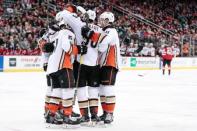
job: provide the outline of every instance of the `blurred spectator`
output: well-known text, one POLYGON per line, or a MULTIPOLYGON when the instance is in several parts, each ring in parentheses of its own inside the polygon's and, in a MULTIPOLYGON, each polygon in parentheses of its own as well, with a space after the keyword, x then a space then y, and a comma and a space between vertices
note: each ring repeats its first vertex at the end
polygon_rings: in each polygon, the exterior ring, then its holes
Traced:
POLYGON ((182 51, 184 57, 189 56, 189 43, 187 42, 183 44, 182 51))
MULTIPOLYGON (((183 0, 184 1, 176 0, 172 1, 168 0, 121 0, 71 0, 74 4, 82 6, 87 9, 92 9, 97 12, 97 16, 106 10, 114 12, 116 17, 115 25, 119 34, 121 43, 121 54, 128 56, 155 56, 155 54, 159 49, 161 45, 166 44, 174 45, 174 47, 176 50, 176 56, 180 56, 180 54, 184 54, 184 56, 189 56, 189 47, 193 47, 197 55, 197 46, 188 46, 192 43, 185 44, 181 46, 183 39, 187 39, 188 40, 187 36, 192 39, 193 45, 197 45, 197 31, 196 27, 197 21, 197 2, 194 0, 189 1, 183 0), (145 23, 135 19, 134 16, 139 18, 148 20, 154 23, 161 28, 155 28, 145 23), (174 33, 172 36, 164 34, 163 28, 168 30, 174 33), (132 18, 128 13, 125 13, 125 10, 135 14, 132 18), (109 2, 111 4, 106 4, 109 2), (103 2, 102 4, 99 2, 103 2)), ((38 55, 37 42, 38 33, 41 28, 46 27, 49 21, 53 19, 58 9, 63 9, 68 1, 69 0, 48 0, 50 1, 42 0, 15 0, 14 4, 9 4, 6 10, 3 9, 3 6, 0 6, 0 16, 7 13, 6 17, 0 17, 0 43, 1 49, 4 54, 14 54, 18 55, 21 54, 28 55, 26 54, 38 55)), ((1 5, 4 3, 0 0, 1 5)))
POLYGON ((179 57, 180 55, 180 48, 175 44, 172 46, 173 52, 174 57, 179 57))

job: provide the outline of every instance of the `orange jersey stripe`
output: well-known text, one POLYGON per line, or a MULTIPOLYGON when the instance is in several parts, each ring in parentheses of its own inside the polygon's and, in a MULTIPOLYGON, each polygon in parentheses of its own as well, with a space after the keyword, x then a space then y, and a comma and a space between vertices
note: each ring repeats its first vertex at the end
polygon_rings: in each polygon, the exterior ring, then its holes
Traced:
POLYGON ((116 50, 117 52, 116 46, 110 46, 108 50, 108 52, 106 56, 106 61, 105 65, 107 66, 111 66, 117 68, 117 60, 116 56, 117 58, 116 52, 117 54, 116 50))
POLYGON ((64 56, 63 60, 64 58, 62 65, 63 63, 62 68, 66 68, 73 69, 71 61, 71 56, 67 53, 66 52, 64 56))
POLYGON ((101 34, 99 33, 93 33, 92 37, 91 38, 92 41, 96 43, 97 43, 99 39, 101 34))
POLYGON ((65 54, 63 50, 62 51, 59 63, 58 69, 60 70, 62 66, 61 67, 63 60, 65 54))
POLYGON ((72 45, 73 51, 72 49, 72 54, 76 56, 78 53, 78 49, 76 45, 72 45))

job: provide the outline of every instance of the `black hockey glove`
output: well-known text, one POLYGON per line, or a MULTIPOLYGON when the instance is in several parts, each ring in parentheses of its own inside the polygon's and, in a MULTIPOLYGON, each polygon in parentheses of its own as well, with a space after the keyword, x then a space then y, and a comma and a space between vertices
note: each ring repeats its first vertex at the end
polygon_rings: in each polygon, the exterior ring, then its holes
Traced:
POLYGON ((44 63, 43 66, 43 70, 46 72, 47 71, 48 63, 44 63))
POLYGON ((79 54, 83 55, 87 53, 87 46, 83 45, 77 45, 78 53, 79 54))
POLYGON ((41 37, 47 32, 46 28, 42 28, 39 32, 39 37, 41 37))
POLYGON ((95 31, 93 31, 86 25, 81 28, 81 33, 83 37, 87 39, 91 38, 94 32, 95 31))
POLYGON ((43 52, 49 53, 53 52, 54 48, 54 47, 53 43, 47 43, 43 45, 43 50, 42 48, 43 52))

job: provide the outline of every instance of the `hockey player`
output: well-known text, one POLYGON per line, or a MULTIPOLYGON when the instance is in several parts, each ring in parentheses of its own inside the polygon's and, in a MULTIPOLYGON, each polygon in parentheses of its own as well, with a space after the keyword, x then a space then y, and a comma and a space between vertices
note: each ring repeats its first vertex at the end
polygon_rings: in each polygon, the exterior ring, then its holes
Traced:
MULTIPOLYGON (((46 75, 47 83, 47 90, 45 98, 45 112, 44 114, 45 116, 48 110, 49 101, 51 97, 51 89, 52 91, 51 86, 51 80, 49 76, 50 75, 46 75)), ((45 28, 43 29, 39 32, 39 37, 40 37, 38 41, 38 45, 41 47, 43 45, 47 43, 48 39, 48 36, 47 31, 45 28)), ((43 70, 46 72, 48 64, 48 60, 51 53, 47 53, 42 51, 42 56, 43 66, 43 70)))
POLYGON ((163 63, 162 68, 162 72, 164 76, 165 72, 165 67, 167 63, 168 69, 168 75, 172 74, 171 73, 171 62, 173 58, 173 51, 172 47, 168 46, 170 45, 165 45, 163 49, 161 51, 161 55, 163 63))
MULTIPOLYGON (((99 73, 98 56, 98 45, 89 39, 85 39, 84 43, 88 48, 88 53, 83 56, 81 56, 82 61, 77 61, 76 64, 78 66, 76 70, 80 67, 80 68, 79 72, 76 73, 78 77, 77 79, 78 83, 78 95, 80 110, 82 114, 82 118, 81 121, 86 122, 90 122, 89 111, 91 115, 91 122, 94 122, 91 124, 95 124, 100 121, 100 118, 98 116, 98 103, 99 83, 99 73), (85 93, 87 93, 86 88, 87 85, 88 87, 88 94, 85 93), (83 98, 83 102, 82 99, 79 98, 83 98)), ((95 11, 89 10, 87 12, 88 17, 88 21, 85 21, 88 23, 88 27, 91 29, 95 32, 101 32, 102 30, 101 28, 94 24, 95 18, 96 18, 96 14, 95 11)))
POLYGON ((101 53, 100 55, 99 62, 101 67, 100 72, 101 87, 100 88, 100 98, 104 114, 100 117, 104 122, 105 124, 109 124, 114 121, 113 120, 113 114, 115 107, 115 94, 114 87, 116 79, 116 77, 119 67, 120 47, 118 34, 116 30, 112 25, 114 21, 114 17, 113 13, 109 12, 105 12, 101 14, 99 19, 100 19, 99 23, 100 25, 103 29, 104 33, 96 33, 90 29, 89 29, 85 27, 82 29, 82 33, 83 37, 90 39, 93 43, 96 42, 101 53))
POLYGON ((103 115, 99 118, 104 121, 105 124, 111 124, 109 123, 113 122, 113 115, 115 107, 116 100, 115 89, 116 76, 119 69, 120 46, 118 34, 116 30, 113 26, 112 23, 114 22, 115 18, 114 19, 114 14, 110 12, 105 12, 100 15, 99 20, 100 25, 103 29, 103 30, 107 35, 99 45, 99 50, 101 51, 100 62, 101 70, 100 68, 100 73, 101 85, 99 95, 100 93, 100 99, 103 111, 103 115))
POLYGON ((51 94, 52 98, 50 99, 50 103, 48 107, 49 111, 48 116, 48 122, 53 123, 59 124, 63 123, 71 125, 78 124, 79 124, 79 121, 71 119, 72 107, 72 100, 74 95, 74 91, 73 87, 75 87, 74 84, 74 79, 72 70, 71 55, 72 53, 76 54, 77 52, 82 54, 86 53, 87 50, 86 50, 80 46, 75 46, 74 43, 75 35, 70 31, 65 29, 61 30, 60 31, 57 25, 52 25, 50 29, 54 31, 49 37, 50 43, 43 45, 43 50, 45 50, 45 52, 52 52, 51 56, 49 58, 47 70, 47 74, 51 77, 52 81, 52 87, 53 89, 51 94), (61 116, 59 112, 58 111, 60 103, 61 102, 62 103, 62 107, 63 119, 61 116))
MULTIPOLYGON (((76 67, 78 72, 76 76, 77 76, 77 96, 81 115, 82 115, 81 119, 81 123, 85 123, 90 121, 89 112, 89 103, 90 103, 91 107, 90 111, 91 115, 91 121, 99 121, 99 117, 97 115, 98 106, 97 105, 98 101, 98 97, 99 77, 99 70, 97 61, 98 55, 98 48, 97 44, 99 40, 96 42, 91 41, 88 37, 82 37, 83 27, 85 27, 85 31, 87 27, 89 28, 87 25, 88 21, 83 20, 87 22, 80 21, 82 20, 74 14, 69 12, 65 10, 61 12, 61 16, 65 22, 69 23, 68 24, 73 30, 76 36, 78 46, 79 45, 86 45, 88 48, 87 54, 83 55, 78 55, 77 59, 78 67, 76 67), (89 87, 88 93, 87 95, 86 86, 90 86, 89 87), (88 98, 89 93, 90 102, 89 101, 88 98)), ((93 33, 94 35, 94 32, 90 32, 93 33)))

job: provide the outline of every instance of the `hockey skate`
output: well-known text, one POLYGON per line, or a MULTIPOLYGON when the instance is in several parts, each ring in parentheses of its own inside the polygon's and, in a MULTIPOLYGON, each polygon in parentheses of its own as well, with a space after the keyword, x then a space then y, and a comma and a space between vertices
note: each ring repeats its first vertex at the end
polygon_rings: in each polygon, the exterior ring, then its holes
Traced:
POLYGON ((82 116, 79 120, 81 125, 84 126, 90 126, 90 117, 86 115, 82 116))
POLYGON ((49 111, 48 110, 45 114, 46 126, 46 128, 60 128, 60 124, 61 126, 63 124, 63 120, 62 115, 58 112, 57 112, 54 114, 53 114, 49 111))
POLYGON ((79 128, 80 126, 80 119, 71 117, 72 116, 64 116, 63 121, 63 128, 69 128, 70 129, 75 128, 79 128))
POLYGON ((71 117, 75 117, 79 118, 80 116, 81 115, 75 112, 72 112, 71 117))
POLYGON ((105 120, 107 112, 106 114, 105 110, 101 116, 100 115, 100 120, 103 121, 105 120))
POLYGON ((113 121, 113 114, 111 113, 107 113, 105 119, 104 120, 104 124, 111 124, 113 121))
POLYGON ((95 114, 91 116, 91 119, 90 126, 94 127, 98 124, 99 125, 100 120, 101 122, 100 117, 97 116, 97 114, 95 114))

